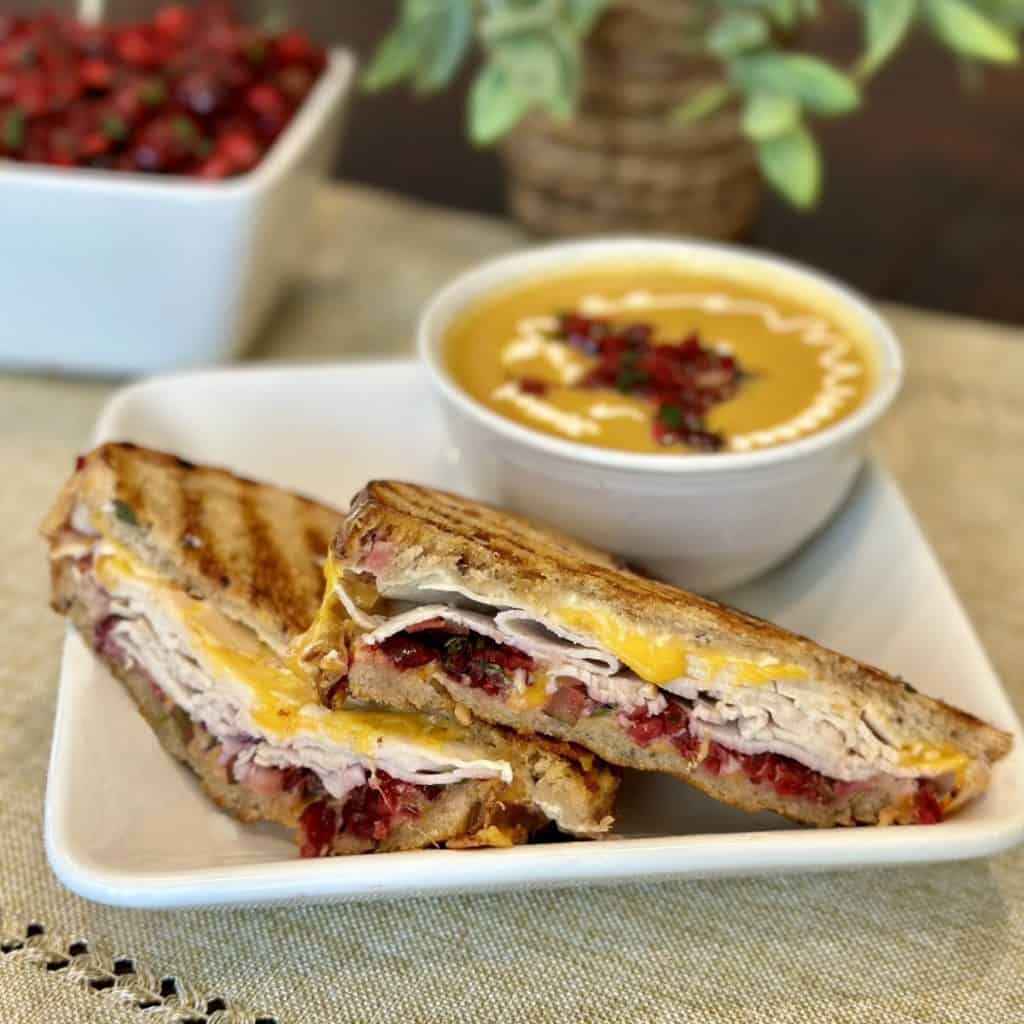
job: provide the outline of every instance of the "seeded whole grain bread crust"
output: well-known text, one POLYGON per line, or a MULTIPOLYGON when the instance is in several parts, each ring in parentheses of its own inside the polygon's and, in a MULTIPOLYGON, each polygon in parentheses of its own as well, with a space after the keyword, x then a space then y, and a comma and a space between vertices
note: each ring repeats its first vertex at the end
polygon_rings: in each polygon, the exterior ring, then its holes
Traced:
POLYGON ((197 465, 175 456, 125 443, 107 443, 82 456, 43 524, 43 532, 52 545, 67 531, 75 507, 82 509, 95 530, 124 547, 137 559, 184 590, 254 629, 263 641, 279 652, 312 621, 319 607, 323 588, 322 564, 341 512, 271 485, 239 477, 223 469, 197 465))
MULTIPOLYGON (((63 553, 75 505, 84 506, 95 531, 112 537, 142 563, 245 625, 263 627, 256 632, 284 652, 319 610, 323 581, 322 565, 338 512, 267 484, 237 478, 225 470, 198 466, 165 454, 131 445, 107 444, 84 456, 42 526, 51 547, 51 606, 70 619, 92 649, 96 624, 82 595, 81 569, 74 551, 63 553), (269 575, 253 563, 268 557, 276 572, 269 575), (120 511, 117 502, 126 502, 133 515, 120 511), (194 537, 201 543, 180 543, 182 536, 194 537)), ((444 843, 450 846, 501 845, 523 842, 547 822, 540 805, 558 810, 561 824, 581 834, 599 834, 610 826, 619 773, 580 748, 541 737, 523 739, 517 733, 472 721, 467 727, 467 741, 490 747, 494 757, 511 761, 515 772, 514 781, 471 780, 450 786, 415 819, 398 825, 380 845, 340 835, 333 853, 416 848, 444 843)), ((187 716, 158 700, 145 674, 103 657, 113 674, 125 685, 166 750, 197 773, 204 788, 219 805, 242 821, 271 820, 295 829, 300 811, 290 800, 260 796, 229 780, 216 758, 182 740, 187 716)))
MULTIPOLYGON (((462 588, 498 607, 517 607, 542 617, 567 604, 602 613, 624 628, 680 638, 698 654, 702 647, 739 657, 769 656, 804 668, 822 686, 872 707, 873 719, 897 747, 916 741, 957 746, 975 762, 977 784, 983 788, 988 766, 1009 752, 1012 736, 967 713, 916 691, 907 682, 751 615, 619 567, 610 556, 522 518, 460 496, 400 481, 372 481, 356 496, 332 543, 334 557, 345 570, 373 575, 379 592, 409 592, 410 588, 462 588)), ((489 706, 477 710, 484 719, 526 729, 524 716, 498 712, 489 706)), ((580 734, 569 735, 533 715, 530 726, 590 746, 580 734)), ((594 751, 616 763, 625 763, 603 745, 594 751)))

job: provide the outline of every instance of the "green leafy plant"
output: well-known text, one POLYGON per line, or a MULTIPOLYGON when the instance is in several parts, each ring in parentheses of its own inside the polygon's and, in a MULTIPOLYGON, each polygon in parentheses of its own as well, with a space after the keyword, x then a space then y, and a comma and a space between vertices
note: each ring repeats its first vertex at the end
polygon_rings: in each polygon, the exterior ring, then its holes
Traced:
POLYGON ((700 93, 676 112, 683 122, 696 122, 736 98, 742 103, 742 130, 755 146, 764 178, 793 204, 804 209, 815 203, 821 191, 822 158, 808 126, 809 117, 838 117, 859 107, 867 81, 892 57, 915 24, 922 24, 934 37, 964 61, 1011 64, 1019 59, 1018 35, 1024 24, 1024 0, 850 0, 863 21, 864 52, 851 67, 841 69, 815 56, 783 49, 777 40, 821 14, 817 0, 719 0, 720 13, 704 36, 705 46, 723 62, 728 81, 700 93))
POLYGON ((611 0, 403 0, 397 25, 381 43, 362 81, 373 92, 406 79, 417 93, 428 94, 445 86, 461 66, 476 34, 483 51, 483 61, 470 90, 468 109, 468 132, 478 146, 495 142, 531 110, 542 109, 561 119, 570 117, 575 109, 580 80, 581 59, 580 42, 611 0))
MULTIPOLYGON (((805 209, 818 201, 822 179, 822 157, 808 124, 813 118, 842 116, 860 107, 867 82, 894 54, 911 30, 919 24, 966 64, 1008 64, 1019 60, 1018 39, 1024 26, 1024 0, 847 0, 861 16, 864 52, 850 67, 840 68, 812 54, 797 52, 787 44, 804 24, 824 15, 818 0, 704 0, 704 14, 693 1, 700 28, 696 45, 722 62, 725 79, 699 92, 674 112, 677 122, 693 124, 734 102, 741 104, 741 129, 755 147, 763 177, 794 205, 805 209)), ((364 76, 364 86, 373 91, 407 80, 417 93, 428 94, 445 87, 463 64, 476 38, 484 58, 470 88, 467 133, 478 146, 495 143, 528 112, 540 109, 561 120, 573 116, 580 86, 582 41, 612 0, 402 0, 398 21, 377 50, 364 76)))

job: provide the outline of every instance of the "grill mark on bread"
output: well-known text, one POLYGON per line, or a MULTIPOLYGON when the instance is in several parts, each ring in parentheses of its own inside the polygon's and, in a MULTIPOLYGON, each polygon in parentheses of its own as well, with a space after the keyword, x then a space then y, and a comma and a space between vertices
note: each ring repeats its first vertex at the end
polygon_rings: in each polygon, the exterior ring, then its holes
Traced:
POLYGON ((223 581, 228 579, 224 565, 217 550, 215 532, 206 528, 203 514, 204 504, 201 492, 196 492, 189 484, 190 480, 186 479, 181 489, 181 538, 183 558, 193 566, 194 570, 212 579, 223 581), (186 542, 186 538, 192 538, 191 542, 186 542))
POLYGON ((329 543, 327 536, 315 526, 311 525, 307 525, 303 532, 304 541, 309 552, 313 559, 317 562, 325 557, 329 543))
POLYGON ((323 589, 322 569, 307 546, 315 535, 321 542, 334 534, 341 512, 307 498, 212 467, 197 465, 172 455, 125 444, 107 443, 82 456, 42 525, 43 535, 54 544, 67 532, 71 510, 80 504, 103 533, 126 549, 129 555, 164 575, 191 595, 204 599, 233 618, 248 623, 272 648, 281 649, 310 624, 318 609, 323 589), (263 525, 275 542, 274 549, 287 567, 258 568, 269 548, 264 541, 254 546, 243 517, 242 495, 263 511, 263 525), (142 530, 117 513, 116 501, 134 502, 133 512, 146 512, 142 530), (260 577, 253 586, 254 569, 260 577), (271 581, 271 572, 281 573, 271 581))
POLYGON ((244 489, 239 496, 239 504, 251 551, 249 588, 251 601, 257 604, 269 605, 285 627, 300 630, 309 624, 302 621, 301 601, 296 601, 296 584, 289 561, 276 544, 272 530, 262 516, 259 506, 250 490, 244 489))

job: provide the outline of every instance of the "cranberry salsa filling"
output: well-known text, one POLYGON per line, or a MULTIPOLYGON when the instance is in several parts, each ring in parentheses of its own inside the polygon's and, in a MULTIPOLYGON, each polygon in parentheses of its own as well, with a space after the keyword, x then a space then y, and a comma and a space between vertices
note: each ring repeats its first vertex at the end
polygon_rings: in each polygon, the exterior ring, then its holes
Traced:
MULTIPOLYGON (((167 634, 160 643, 152 620, 130 596, 110 590, 97 578, 93 551, 72 555, 80 580, 80 594, 92 623, 90 640, 95 651, 108 662, 123 665, 145 680, 156 703, 165 711, 193 763, 200 761, 220 784, 243 789, 264 800, 263 815, 296 828, 303 857, 328 856, 338 847, 368 850, 383 842, 401 823, 418 817, 444 790, 445 785, 465 777, 480 777, 469 764, 464 773, 442 754, 436 762, 419 760, 414 747, 404 763, 394 750, 387 762, 378 754, 377 763, 361 761, 343 749, 309 748, 307 764, 302 764, 302 744, 289 756, 269 764, 265 755, 273 752, 274 742, 247 731, 239 711, 213 687, 200 696, 196 680, 204 674, 192 651, 186 654, 181 635, 167 634), (153 656, 157 648, 165 655, 164 660, 153 656)), ((84 545, 91 537, 69 534, 84 545)))
MULTIPOLYGON (((373 845, 382 841, 403 821, 416 818, 427 804, 438 796, 442 787, 418 784, 396 779, 380 768, 369 775, 364 783, 350 790, 339 799, 329 793, 319 775, 313 769, 295 766, 277 768, 256 764, 245 755, 252 753, 259 741, 256 737, 240 736, 220 740, 200 723, 182 715, 182 740, 205 756, 214 757, 228 784, 240 786, 267 800, 284 799, 292 804, 292 812, 298 816, 302 857, 318 857, 330 854, 337 839, 348 837, 373 845)), ((108 614, 94 628, 94 648, 104 657, 124 663, 133 660, 131 653, 119 645, 116 626, 125 619, 108 614)), ((156 698, 171 712, 181 709, 137 662, 132 667, 145 676, 156 698)))
MULTIPOLYGON (((569 725, 594 716, 611 716, 634 744, 644 750, 655 743, 668 744, 698 770, 715 777, 741 771, 753 784, 768 787, 781 797, 795 798, 823 804, 842 800, 871 787, 871 781, 849 782, 827 776, 789 756, 770 752, 752 754, 734 750, 694 732, 690 712, 692 702, 663 691, 664 708, 652 711, 649 703, 627 709, 593 700, 583 682, 564 675, 547 682, 544 704, 538 705, 547 715, 569 725)), ((437 664, 451 680, 506 702, 524 694, 537 680, 538 662, 522 651, 439 618, 415 624, 372 645, 399 669, 406 670, 437 664)), ((939 823, 943 817, 939 786, 932 779, 913 779, 911 797, 917 824, 939 823)))

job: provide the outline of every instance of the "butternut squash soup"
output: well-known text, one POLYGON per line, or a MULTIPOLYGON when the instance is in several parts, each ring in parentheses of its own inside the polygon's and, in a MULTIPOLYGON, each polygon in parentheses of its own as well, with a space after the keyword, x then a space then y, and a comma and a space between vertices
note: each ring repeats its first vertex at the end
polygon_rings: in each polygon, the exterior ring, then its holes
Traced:
POLYGON ((855 411, 870 391, 876 374, 865 343, 823 306, 772 288, 770 283, 692 274, 677 264, 600 265, 522 283, 477 303, 454 322, 445 341, 445 360, 457 384, 483 405, 518 423, 566 439, 630 452, 680 454, 695 451, 749 451, 781 444, 813 434, 855 411))

